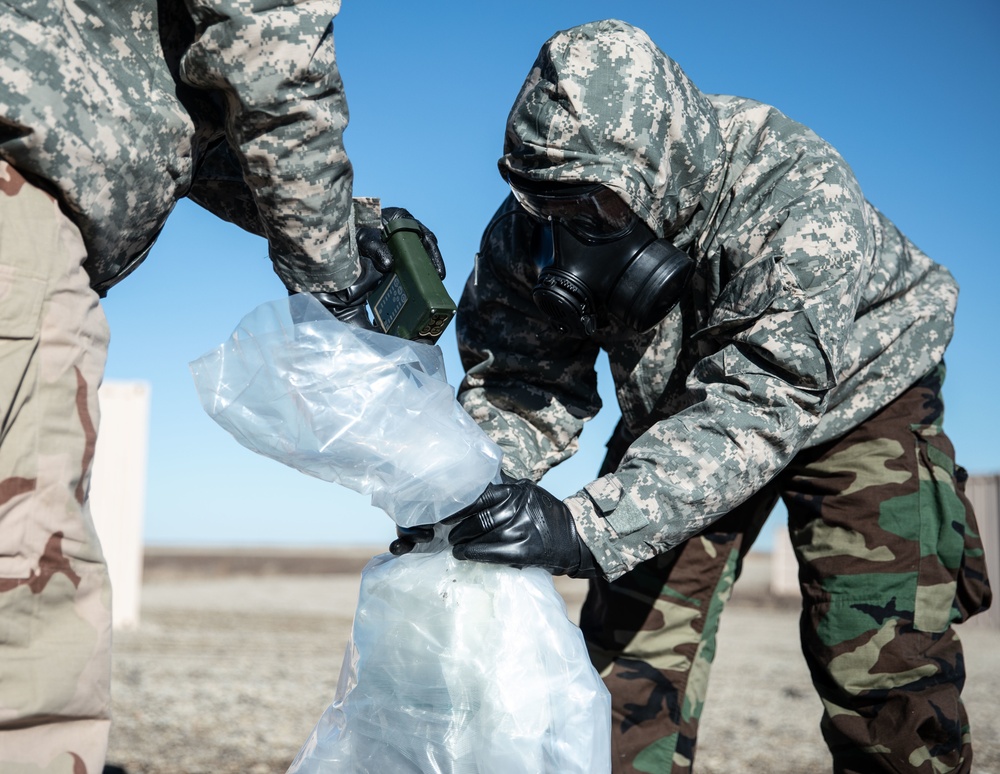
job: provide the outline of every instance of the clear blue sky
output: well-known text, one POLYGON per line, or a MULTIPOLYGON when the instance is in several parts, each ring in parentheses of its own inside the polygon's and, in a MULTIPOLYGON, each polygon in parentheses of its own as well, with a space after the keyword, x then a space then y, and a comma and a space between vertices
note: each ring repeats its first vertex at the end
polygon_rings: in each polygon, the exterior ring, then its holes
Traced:
MULTIPOLYGON (((355 166, 355 194, 380 196, 387 205, 406 206, 437 233, 448 267, 447 286, 456 299, 472 266, 482 228, 506 192, 496 170, 507 112, 543 41, 557 29, 612 15, 641 27, 707 92, 731 93, 771 103, 833 143, 853 167, 868 197, 927 253, 953 270, 962 288, 956 335, 948 354, 947 427, 962 463, 974 473, 1000 472, 1000 409, 995 396, 1000 382, 1000 279, 998 127, 1000 123, 1000 6, 991 0, 957 0, 953 3, 842 0, 681 3, 672 0, 478 3, 345 0, 334 31, 351 114, 345 145, 355 166)), ((285 293, 270 267, 264 242, 181 201, 148 260, 134 275, 112 290, 104 305, 113 331, 107 378, 148 381, 152 393, 145 535, 149 544, 384 544, 394 535, 390 518, 347 489, 313 479, 247 451, 208 418, 199 404, 186 363, 225 340, 246 312, 285 293)), ((607 370, 600 373, 605 409, 585 430, 580 454, 545 478, 545 485, 564 497, 594 477, 618 414, 607 370)), ((453 385, 461 378, 453 329, 441 339, 453 385)))

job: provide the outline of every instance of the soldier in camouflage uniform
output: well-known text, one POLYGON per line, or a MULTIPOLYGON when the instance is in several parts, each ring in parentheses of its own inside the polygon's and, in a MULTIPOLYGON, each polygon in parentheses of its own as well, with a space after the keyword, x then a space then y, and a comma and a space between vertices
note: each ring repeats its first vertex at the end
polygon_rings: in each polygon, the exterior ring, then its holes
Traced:
POLYGON ((450 519, 455 555, 594 578, 580 621, 595 663, 612 693, 615 772, 690 771, 720 615, 745 555, 779 496, 787 505, 803 595, 801 641, 823 709, 822 726, 837 771, 969 771, 972 758, 968 724, 960 697, 964 676, 962 649, 952 626, 989 605, 990 596, 974 515, 963 493, 964 473, 942 428, 943 355, 951 336, 958 288, 948 271, 930 260, 864 198, 852 171, 831 146, 772 107, 744 98, 703 94, 639 29, 605 20, 558 33, 544 45, 510 113, 500 170, 513 190, 490 223, 460 305, 457 332, 466 372, 460 402, 505 450, 505 482, 490 486, 475 504, 450 519), (533 483, 574 452, 583 424, 600 409, 594 364, 600 349, 608 354, 622 416, 600 476, 561 502, 533 483), (613 283, 633 270, 620 262, 655 253, 664 260, 631 289, 613 283), (645 228, 651 236, 623 257, 611 250, 645 228), (656 275, 672 261, 678 270, 673 279, 656 275))
MULTIPOLYGON (((144 0, 140 2, 0 0, 0 33, 4 48, 0 71, 0 622, 0 769, 6 774, 94 774, 103 768, 109 726, 110 590, 103 557, 89 514, 87 495, 98 422, 98 394, 109 337, 99 298, 143 259, 178 199, 184 196, 267 239, 274 268, 290 292, 314 292, 336 315, 362 325, 365 293, 392 261, 378 235, 378 200, 351 200, 353 173, 341 141, 348 114, 335 56, 332 26, 339 0, 262 3, 245 0, 144 0)), ((443 274, 433 234, 424 237, 443 274)))

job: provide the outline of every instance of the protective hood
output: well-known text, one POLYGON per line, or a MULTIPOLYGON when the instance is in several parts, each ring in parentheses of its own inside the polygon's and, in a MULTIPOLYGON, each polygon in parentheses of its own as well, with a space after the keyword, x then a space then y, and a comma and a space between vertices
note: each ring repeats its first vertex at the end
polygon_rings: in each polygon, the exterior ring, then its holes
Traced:
POLYGON ((500 168, 539 182, 599 182, 615 190, 658 236, 671 238, 690 225, 696 213, 709 211, 722 177, 725 150, 715 112, 709 102, 674 61, 661 52, 644 32, 619 20, 602 20, 559 32, 545 43, 509 114, 500 168))

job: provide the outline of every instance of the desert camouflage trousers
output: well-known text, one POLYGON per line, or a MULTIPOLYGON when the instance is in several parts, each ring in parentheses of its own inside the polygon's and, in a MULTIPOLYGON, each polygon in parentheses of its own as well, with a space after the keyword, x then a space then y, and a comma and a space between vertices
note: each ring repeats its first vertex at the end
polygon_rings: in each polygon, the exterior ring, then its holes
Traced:
POLYGON ((110 587, 103 558, 86 503, 98 421, 97 391, 103 372, 108 342, 107 323, 82 265, 85 253, 81 235, 50 196, 26 182, 14 169, 0 160, 0 601, 0 770, 5 774, 100 774, 104 764, 110 720, 110 587))
MULTIPOLYGON (((710 528, 671 552, 650 560, 614 582, 593 581, 580 619, 593 661, 612 693, 614 771, 618 774, 692 771, 699 718, 704 704, 719 619, 746 554, 780 496, 787 507, 803 602, 800 624, 801 646, 823 709, 820 725, 836 772, 970 772, 972 755, 967 717, 960 696, 965 677, 962 646, 952 626, 989 606, 990 596, 982 547, 972 509, 964 494, 965 471, 955 465, 952 445, 942 431, 941 366, 873 417, 842 438, 801 453, 773 483, 710 528)), ((621 450, 610 448, 608 465, 614 465, 621 450)))

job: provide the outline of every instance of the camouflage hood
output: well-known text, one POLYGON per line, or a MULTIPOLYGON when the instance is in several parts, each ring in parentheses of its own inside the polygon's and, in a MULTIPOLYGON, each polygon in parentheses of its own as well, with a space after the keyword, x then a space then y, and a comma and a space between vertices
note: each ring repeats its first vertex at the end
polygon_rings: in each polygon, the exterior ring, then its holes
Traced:
POLYGON ((545 43, 512 108, 507 124, 503 157, 499 161, 501 172, 512 171, 535 181, 599 182, 615 190, 658 235, 671 237, 696 228, 715 197, 723 172, 725 149, 715 112, 707 99, 674 61, 661 52, 644 32, 618 20, 604 20, 558 32, 545 43))

